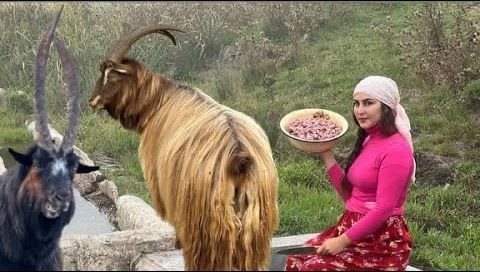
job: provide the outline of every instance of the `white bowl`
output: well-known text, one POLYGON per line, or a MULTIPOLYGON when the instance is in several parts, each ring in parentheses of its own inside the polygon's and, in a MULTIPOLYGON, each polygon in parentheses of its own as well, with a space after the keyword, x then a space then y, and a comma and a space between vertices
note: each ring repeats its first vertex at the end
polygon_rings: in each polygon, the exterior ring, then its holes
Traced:
POLYGON ((337 143, 340 137, 344 135, 348 129, 348 123, 346 119, 341 115, 335 112, 329 110, 323 109, 315 109, 312 108, 308 109, 303 109, 294 111, 289 113, 283 117, 280 122, 280 127, 283 133, 287 136, 290 143, 295 147, 301 150, 309 152, 313 152, 318 153, 325 152, 333 148, 337 143), (286 129, 287 125, 288 125, 296 119, 313 118, 313 114, 318 111, 322 111, 323 113, 328 115, 330 118, 329 120, 334 122, 341 128, 341 132, 333 138, 324 139, 320 140, 308 140, 300 138, 289 133, 286 129))

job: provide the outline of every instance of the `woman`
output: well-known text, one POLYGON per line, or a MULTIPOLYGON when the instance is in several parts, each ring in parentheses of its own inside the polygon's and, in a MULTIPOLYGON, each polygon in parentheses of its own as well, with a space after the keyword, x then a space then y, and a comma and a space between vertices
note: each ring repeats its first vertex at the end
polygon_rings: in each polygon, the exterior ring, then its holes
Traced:
POLYGON ((353 92, 354 103, 353 110, 355 123, 359 126, 357 139, 353 151, 347 160, 345 172, 339 165, 330 151, 318 154, 325 164, 328 178, 344 202, 345 210, 339 222, 305 243, 307 245, 317 246, 317 255, 292 255, 287 258, 285 270, 406 270, 412 246, 411 237, 404 216, 404 206, 410 181, 414 179, 415 165, 409 120, 403 107, 399 104, 400 98, 396 83, 389 78, 378 76, 369 76, 358 83, 353 92))

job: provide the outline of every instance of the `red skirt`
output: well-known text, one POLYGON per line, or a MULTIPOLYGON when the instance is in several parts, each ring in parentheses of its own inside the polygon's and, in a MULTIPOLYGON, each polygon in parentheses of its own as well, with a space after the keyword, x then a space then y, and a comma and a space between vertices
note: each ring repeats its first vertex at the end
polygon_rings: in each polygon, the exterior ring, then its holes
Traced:
MULTIPOLYGON (((403 215, 396 215, 390 217, 378 230, 361 241, 352 244, 341 252, 335 255, 291 255, 287 257, 285 271, 299 271, 312 270, 316 271, 343 270, 373 270, 394 271, 405 270, 408 263, 412 247, 412 242, 410 234, 403 215)), ((326 239, 340 236, 342 234, 363 217, 363 215, 355 212, 345 211, 338 223, 303 244, 317 246, 322 244, 326 239)))

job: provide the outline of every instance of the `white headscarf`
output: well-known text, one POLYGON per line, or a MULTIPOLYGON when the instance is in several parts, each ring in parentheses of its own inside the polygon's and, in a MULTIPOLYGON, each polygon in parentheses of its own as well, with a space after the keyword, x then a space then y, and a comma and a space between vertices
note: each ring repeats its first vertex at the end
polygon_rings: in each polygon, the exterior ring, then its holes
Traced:
MULTIPOLYGON (((411 128, 409 119, 402 105, 400 105, 400 97, 397 85, 392 79, 381 76, 368 76, 359 82, 354 89, 353 95, 360 92, 364 93, 383 103, 392 109, 396 115, 395 120, 395 125, 400 134, 406 139, 413 153, 414 150, 413 145, 412 137, 410 132, 411 128)), ((415 176, 416 164, 414 159, 414 167, 412 177, 412 181, 415 181, 415 176)))

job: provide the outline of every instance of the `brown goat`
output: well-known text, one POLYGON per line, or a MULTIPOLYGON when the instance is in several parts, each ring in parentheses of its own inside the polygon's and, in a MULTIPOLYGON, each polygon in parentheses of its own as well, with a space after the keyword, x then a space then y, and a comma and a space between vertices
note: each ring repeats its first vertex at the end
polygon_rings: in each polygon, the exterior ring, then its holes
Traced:
POLYGON ((262 128, 250 117, 218 103, 199 89, 180 84, 162 75, 153 73, 143 64, 133 59, 123 57, 133 43, 145 35, 156 32, 166 35, 175 43, 175 38, 168 30, 181 30, 156 24, 134 32, 118 43, 109 59, 101 64, 101 74, 90 100, 90 106, 95 109, 104 109, 125 128, 140 133, 139 158, 154 206, 159 215, 174 226, 177 238, 182 245, 186 270, 266 270, 270 262, 270 249, 271 239, 278 224, 277 190, 278 178, 268 138, 262 128))

